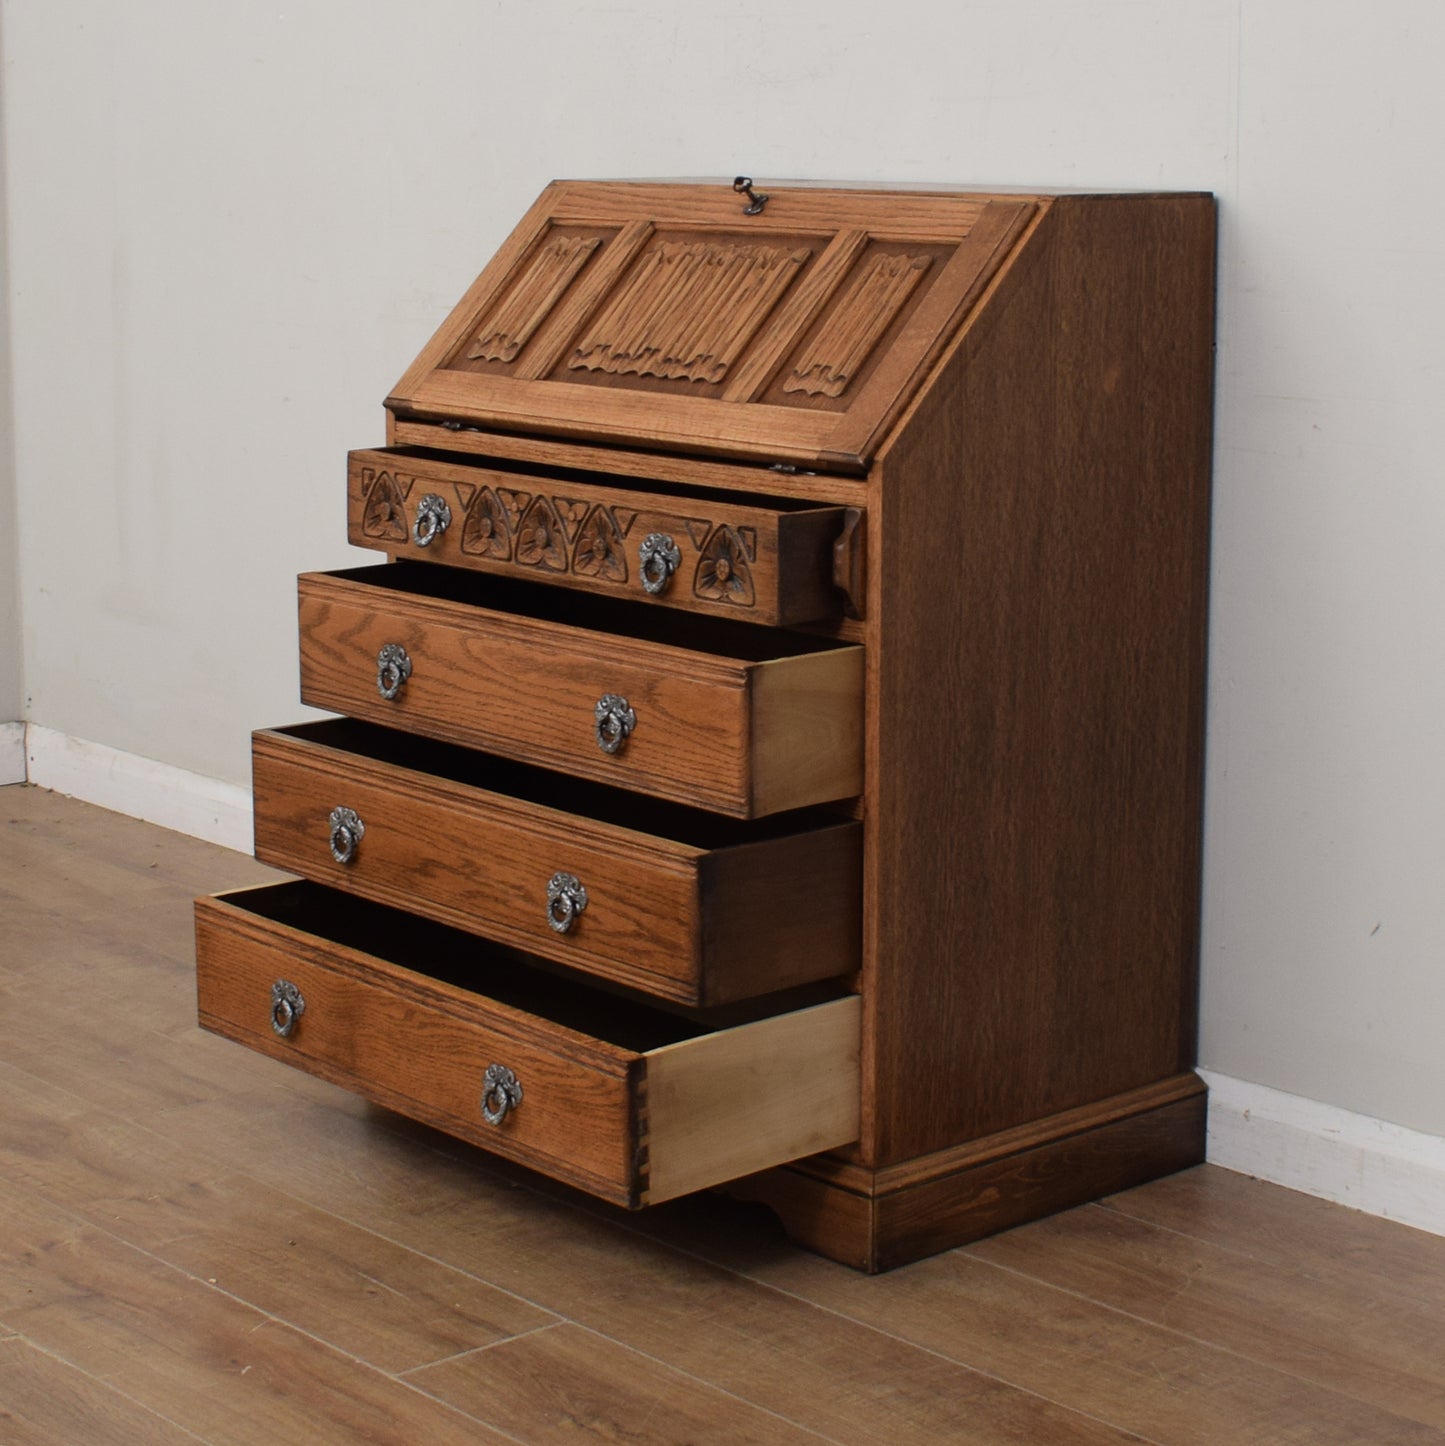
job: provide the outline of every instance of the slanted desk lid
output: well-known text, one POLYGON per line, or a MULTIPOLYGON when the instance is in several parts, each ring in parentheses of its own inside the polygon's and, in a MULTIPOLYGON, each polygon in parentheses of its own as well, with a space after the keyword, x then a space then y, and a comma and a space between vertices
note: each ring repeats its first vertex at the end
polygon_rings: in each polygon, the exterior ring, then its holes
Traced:
POLYGON ((493 428, 825 468, 862 469, 1032 214, 1033 202, 1017 197, 765 187, 770 198, 755 216, 729 185, 561 181, 546 190, 399 383, 386 404, 401 415, 493 428))

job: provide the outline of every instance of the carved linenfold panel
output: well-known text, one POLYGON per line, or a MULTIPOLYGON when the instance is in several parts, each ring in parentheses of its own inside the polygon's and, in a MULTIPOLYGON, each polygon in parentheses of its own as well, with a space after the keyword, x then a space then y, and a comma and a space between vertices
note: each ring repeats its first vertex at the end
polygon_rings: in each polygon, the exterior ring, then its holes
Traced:
POLYGON ((519 527, 515 560, 520 564, 554 572, 565 573, 568 569, 568 558, 565 532, 560 516, 552 501, 544 496, 537 495, 523 516, 519 527))
POLYGON ((510 560, 512 547, 511 528, 506 511, 496 493, 490 488, 483 488, 477 491, 465 515, 460 546, 463 553, 476 556, 485 556, 505 561, 510 560))
POLYGON ((721 381, 812 253, 808 248, 725 242, 677 241, 659 243, 641 257, 626 282, 591 326, 567 363, 569 368, 715 384, 721 381))
POLYGON ((783 384, 783 392, 838 397, 846 389, 925 274, 933 259, 929 255, 879 255, 863 268, 838 302, 783 384))
POLYGON ((611 510, 599 504, 594 506, 582 526, 573 554, 573 570, 578 576, 599 578, 619 584, 627 582, 629 572, 622 533, 611 510))
POLYGON ((404 505, 404 493, 391 473, 386 472, 376 473, 371 469, 365 469, 362 474, 361 486, 363 495, 366 499, 362 529, 365 537, 390 541, 406 541, 408 534, 404 505))
POLYGON ((694 576, 693 591, 698 598, 745 607, 752 607, 756 601, 748 551, 738 531, 720 523, 702 550, 694 576))
POLYGON ((601 243, 600 237, 559 237, 546 241, 539 249, 524 274, 510 289, 501 304, 484 320, 466 355, 469 360, 512 362, 549 314, 572 281, 601 243))

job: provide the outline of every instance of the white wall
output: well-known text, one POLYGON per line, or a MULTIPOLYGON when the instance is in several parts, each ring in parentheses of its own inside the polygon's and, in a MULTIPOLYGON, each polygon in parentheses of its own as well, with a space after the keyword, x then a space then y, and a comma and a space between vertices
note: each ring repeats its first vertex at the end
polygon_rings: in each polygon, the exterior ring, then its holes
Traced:
POLYGON ((1439 427, 1445 342, 1436 60, 1445 44, 1445 11, 1431 0, 1356 6, 1330 0, 997 0, 989 4, 646 0, 478 5, 472 0, 310 0, 253 6, 218 0, 3 0, 15 421, 29 717, 43 726, 237 782, 245 780, 247 729, 296 716, 292 575, 344 562, 341 454, 379 439, 386 391, 543 182, 557 175, 753 175, 1215 190, 1222 199, 1220 370, 1202 1060, 1225 1072, 1444 1136, 1445 753, 1436 745, 1445 590, 1439 427))

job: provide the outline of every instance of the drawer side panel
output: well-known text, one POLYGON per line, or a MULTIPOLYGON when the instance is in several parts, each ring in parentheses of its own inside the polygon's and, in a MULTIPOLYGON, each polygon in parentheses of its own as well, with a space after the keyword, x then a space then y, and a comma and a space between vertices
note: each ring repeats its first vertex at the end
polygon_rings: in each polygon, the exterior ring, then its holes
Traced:
POLYGON ((657 1203, 858 1139, 860 1114, 859 1076, 860 999, 853 996, 651 1051, 645 1056, 649 1171, 645 1203, 657 1203))

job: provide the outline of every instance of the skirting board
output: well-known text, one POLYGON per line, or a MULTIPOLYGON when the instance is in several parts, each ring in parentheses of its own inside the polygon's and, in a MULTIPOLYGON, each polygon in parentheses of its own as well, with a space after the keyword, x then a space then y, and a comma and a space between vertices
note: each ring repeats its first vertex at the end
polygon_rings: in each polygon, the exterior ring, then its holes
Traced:
POLYGON ((247 789, 103 745, 80 740, 37 724, 24 725, 24 768, 19 779, 133 817, 242 852, 252 851, 252 802, 247 789))
POLYGON ((1322 1103, 1201 1069, 1210 1093, 1206 1154, 1210 1163, 1440 1235, 1445 1235, 1445 1140, 1322 1103))
POLYGON ((27 781, 27 773, 24 742, 26 725, 21 721, 0 723, 0 786, 27 781))

